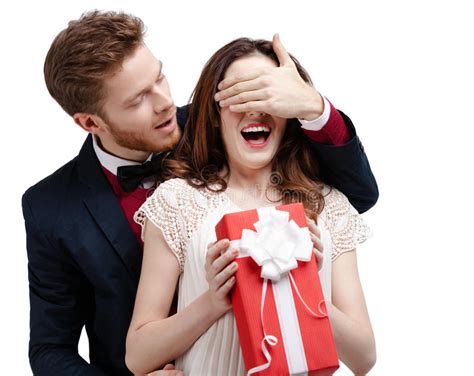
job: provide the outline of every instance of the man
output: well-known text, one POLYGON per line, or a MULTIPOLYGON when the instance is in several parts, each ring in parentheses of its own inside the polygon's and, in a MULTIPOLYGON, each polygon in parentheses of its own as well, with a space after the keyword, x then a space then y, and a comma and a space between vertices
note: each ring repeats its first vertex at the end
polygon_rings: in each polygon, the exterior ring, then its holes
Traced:
MULTIPOLYGON (((77 157, 24 193, 22 204, 26 227, 31 307, 29 357, 34 375, 131 375, 125 365, 125 339, 131 316, 140 272, 142 248, 139 226, 131 218, 150 192, 151 176, 160 165, 159 158, 151 155, 172 149, 180 139, 180 128, 186 121, 186 108, 175 108, 160 60, 156 59, 143 42, 143 24, 138 18, 121 13, 109 12, 90 12, 73 22, 56 37, 46 57, 44 71, 48 91, 80 127, 90 133, 77 157), (89 338, 90 365, 79 355, 76 348, 84 324, 89 338)), ((300 118, 321 163, 321 176, 329 183, 343 191, 359 211, 365 211, 377 201, 377 186, 366 157, 350 120, 338 111, 313 88, 301 83, 301 79, 289 62, 286 52, 276 36, 273 44, 282 66, 273 70, 249 73, 246 77, 232 77, 221 84, 222 91, 215 97, 221 106, 229 106, 232 111, 257 110, 289 118, 300 118)))

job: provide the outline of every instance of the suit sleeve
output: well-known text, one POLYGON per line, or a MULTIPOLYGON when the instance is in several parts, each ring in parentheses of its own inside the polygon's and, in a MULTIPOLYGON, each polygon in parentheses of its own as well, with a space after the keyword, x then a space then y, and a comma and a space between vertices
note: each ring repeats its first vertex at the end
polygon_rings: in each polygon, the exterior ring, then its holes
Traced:
POLYGON ((188 119, 189 105, 184 105, 186 106, 179 107, 177 108, 177 112, 176 117, 177 115, 177 120, 178 124, 181 129, 181 131, 184 131, 187 120, 188 119))
POLYGON ((312 148, 318 160, 320 167, 320 177, 326 183, 336 188, 346 196, 359 213, 362 213, 374 206, 378 199, 378 186, 361 142, 356 133, 355 128, 351 120, 343 113, 339 111, 352 136, 346 144, 337 146, 324 144, 310 140, 312 148))
POLYGON ((61 375, 78 375, 105 376, 102 372, 89 364, 79 355, 77 350, 79 338, 87 316, 87 296, 86 291, 88 284, 74 265, 73 261, 59 245, 54 246, 48 238, 49 234, 42 229, 36 219, 29 201, 25 193, 22 200, 22 205, 27 237, 28 269, 30 305, 30 332, 29 355, 30 364, 34 375, 38 376, 61 375))

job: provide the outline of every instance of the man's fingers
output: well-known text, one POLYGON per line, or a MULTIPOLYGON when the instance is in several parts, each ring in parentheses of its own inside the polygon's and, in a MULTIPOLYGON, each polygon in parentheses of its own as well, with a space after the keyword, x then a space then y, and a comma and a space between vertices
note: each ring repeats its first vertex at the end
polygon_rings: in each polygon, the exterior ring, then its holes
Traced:
POLYGON ((263 87, 262 79, 261 81, 257 76, 255 79, 247 80, 249 81, 239 82, 223 90, 216 93, 215 98, 216 101, 221 101, 226 99, 237 95, 244 92, 248 92, 256 90, 263 87))
POLYGON ((269 99, 269 94, 268 90, 255 90, 241 93, 220 101, 219 104, 222 107, 226 107, 232 105, 240 104, 253 101, 258 101, 265 100, 269 99))
POLYGON ((150 376, 184 376, 184 373, 180 370, 176 370, 174 365, 172 364, 168 364, 161 370, 155 371, 147 375, 150 376))
POLYGON ((272 42, 273 49, 278 58, 279 62, 280 62, 280 66, 295 66, 295 65, 282 43, 280 39, 279 34, 274 34, 272 42))
POLYGON ((239 113, 253 111, 258 111, 266 113, 271 113, 273 108, 271 102, 266 100, 262 100, 264 101, 252 101, 240 104, 232 105, 229 106, 230 111, 239 113))
POLYGON ((270 68, 266 67, 257 68, 241 74, 234 76, 229 77, 221 81, 218 85, 218 90, 223 91, 238 83, 242 83, 248 81, 253 80, 268 72, 270 68))
POLYGON ((157 371, 151 374, 148 375, 150 376, 184 376, 184 375, 183 371, 172 369, 174 370, 163 370, 157 371))

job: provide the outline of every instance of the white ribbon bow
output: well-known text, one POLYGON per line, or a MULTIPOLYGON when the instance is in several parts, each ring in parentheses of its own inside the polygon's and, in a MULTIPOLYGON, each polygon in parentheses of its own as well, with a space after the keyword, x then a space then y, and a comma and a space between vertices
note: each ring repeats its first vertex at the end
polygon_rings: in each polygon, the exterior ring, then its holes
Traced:
POLYGON ((261 268, 261 277, 265 279, 269 279, 273 281, 279 281, 281 277, 293 269, 298 268, 297 260, 308 262, 311 258, 313 244, 311 240, 308 227, 301 228, 296 224, 294 220, 289 221, 289 212, 277 210, 274 208, 265 208, 266 210, 259 211, 259 221, 253 224, 257 232, 246 229, 243 230, 240 243, 241 250, 247 253, 261 268))

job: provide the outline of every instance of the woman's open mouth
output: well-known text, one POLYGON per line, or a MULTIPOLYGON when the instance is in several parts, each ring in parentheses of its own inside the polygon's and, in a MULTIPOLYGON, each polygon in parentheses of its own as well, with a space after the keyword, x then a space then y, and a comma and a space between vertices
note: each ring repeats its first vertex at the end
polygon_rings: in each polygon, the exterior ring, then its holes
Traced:
POLYGON ((243 128, 240 133, 248 145, 252 147, 261 147, 265 146, 271 133, 271 128, 267 125, 263 123, 257 124, 250 124, 243 128))

